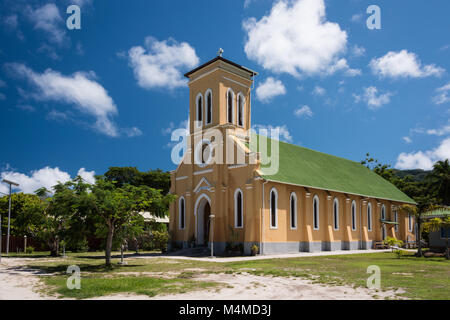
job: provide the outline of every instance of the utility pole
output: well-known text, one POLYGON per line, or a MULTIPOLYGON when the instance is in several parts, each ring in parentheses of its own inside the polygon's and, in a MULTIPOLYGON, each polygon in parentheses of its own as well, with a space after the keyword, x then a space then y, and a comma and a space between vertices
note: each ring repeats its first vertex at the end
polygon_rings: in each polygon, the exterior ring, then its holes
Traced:
POLYGON ((9 245, 10 231, 11 207, 12 189, 12 185, 17 186, 15 187, 19 186, 19 184, 5 179, 3 179, 3 182, 9 184, 9 200, 8 219, 7 235, 6 246, 6 254, 8 257, 9 251, 9 245))

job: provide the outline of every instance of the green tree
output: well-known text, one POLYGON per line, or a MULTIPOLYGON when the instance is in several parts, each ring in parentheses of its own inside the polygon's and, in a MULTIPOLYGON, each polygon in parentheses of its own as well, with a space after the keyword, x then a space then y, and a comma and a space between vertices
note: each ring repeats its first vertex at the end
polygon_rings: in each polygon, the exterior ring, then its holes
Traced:
POLYGON ((139 212, 144 211, 149 211, 158 216, 163 216, 167 214, 167 209, 171 201, 176 197, 172 195, 162 195, 160 191, 147 186, 135 186, 128 184, 123 184, 122 187, 117 187, 115 182, 111 182, 105 177, 98 177, 96 184, 90 187, 91 192, 86 194, 86 196, 91 204, 92 213, 101 219, 102 223, 97 224, 98 231, 97 234, 106 233, 105 261, 107 266, 111 267, 111 254, 113 243, 115 233, 121 234, 124 226, 143 228, 142 219, 139 218, 139 212))
POLYGON ((165 172, 159 169, 154 170, 150 170, 146 172, 141 172, 135 167, 110 167, 108 171, 104 174, 107 180, 116 182, 116 187, 121 187, 126 184, 129 184, 135 186, 142 186, 142 185, 161 190, 163 194, 168 194, 170 187, 170 172, 165 172))
POLYGON ((435 189, 437 198, 440 200, 440 204, 448 206, 450 205, 450 164, 448 159, 436 162, 433 166, 433 169, 431 173, 431 182, 435 189))

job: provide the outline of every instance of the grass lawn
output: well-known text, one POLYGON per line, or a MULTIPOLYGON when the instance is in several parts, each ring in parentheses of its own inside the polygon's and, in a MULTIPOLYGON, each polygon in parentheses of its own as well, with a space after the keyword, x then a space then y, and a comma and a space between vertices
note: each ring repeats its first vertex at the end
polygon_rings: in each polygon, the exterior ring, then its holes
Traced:
POLYGON ((69 253, 67 258, 38 259, 29 263, 30 267, 54 274, 54 276, 43 276, 45 283, 51 287, 51 291, 66 297, 85 298, 123 292, 130 292, 152 296, 159 294, 172 293, 208 288, 218 288, 218 284, 195 281, 191 277, 196 273, 249 273, 267 276, 290 276, 307 278, 317 283, 332 285, 346 285, 365 287, 367 278, 371 275, 366 273, 369 265, 378 265, 381 270, 381 290, 400 289, 405 291, 401 296, 414 299, 450 299, 450 262, 442 258, 417 258, 411 254, 400 258, 389 252, 378 253, 311 257, 273 259, 222 263, 188 260, 177 260, 164 258, 142 259, 130 254, 126 256, 127 265, 117 266, 119 255, 114 252, 114 269, 105 269, 103 253, 69 253), (65 273, 68 265, 78 265, 81 270, 81 290, 67 290, 66 285, 67 276, 65 273))

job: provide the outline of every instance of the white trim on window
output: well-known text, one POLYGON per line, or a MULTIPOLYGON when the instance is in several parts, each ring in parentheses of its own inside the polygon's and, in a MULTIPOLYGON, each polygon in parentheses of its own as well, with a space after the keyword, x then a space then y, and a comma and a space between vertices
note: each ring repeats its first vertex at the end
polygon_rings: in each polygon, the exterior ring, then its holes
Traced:
POLYGON ((386 211, 385 206, 383 203, 381 210, 381 220, 386 220, 386 211))
POLYGON ((372 206, 370 202, 368 203, 367 212, 367 217, 368 231, 372 231, 372 206))
MULTIPOLYGON (((398 213, 396 209, 394 212, 394 222, 397 222, 398 224, 398 213)), ((397 223, 394 228, 395 232, 398 232, 399 230, 399 226, 397 223)))
POLYGON ((212 123, 213 113, 213 98, 212 91, 211 89, 207 89, 205 93, 205 125, 207 125, 212 123), (208 103, 208 93, 210 96, 210 100, 211 104, 209 106, 208 103), (210 121, 208 121, 208 111, 210 112, 210 121), (211 110, 208 110, 209 108, 211 110))
POLYGON ((335 230, 339 230, 339 202, 338 198, 335 198, 333 202, 333 229, 335 230))
POLYGON ((244 127, 245 125, 245 98, 244 96, 240 91, 237 96, 237 117, 236 124, 241 127, 244 127), (242 124, 239 123, 240 117, 242 117, 242 124), (242 104, 239 103, 241 97, 242 104), (242 111, 241 109, 242 107, 242 111))
POLYGON ((412 232, 413 230, 412 215, 410 214, 408 214, 408 228, 409 232, 412 232))
POLYGON ((232 89, 230 88, 228 88, 226 97, 226 101, 227 119, 227 123, 235 124, 235 95, 232 89), (231 122, 228 120, 230 120, 229 109, 229 103, 230 95, 231 93, 231 98, 232 104, 231 109, 232 107, 231 113, 232 111, 231 118, 231 122))
POLYGON ((234 216, 235 220, 234 227, 237 228, 243 228, 244 224, 244 208, 243 201, 244 203, 243 193, 241 189, 239 188, 235 190, 234 197, 234 216), (238 203, 237 198, 240 193, 241 199, 241 220, 241 224, 239 227, 238 222, 238 203))
POLYGON ((184 230, 186 225, 186 204, 184 196, 180 197, 178 205, 179 209, 179 230, 184 230), (183 203, 183 206, 180 205, 183 203), (183 225, 181 222, 183 221, 183 225), (183 215, 183 219, 182 218, 183 215))
POLYGON ((269 196, 270 194, 270 217, 269 215, 270 223, 270 229, 277 229, 278 227, 278 193, 275 187, 273 187, 270 191, 269 196), (272 200, 272 192, 275 196, 275 202, 273 205, 272 200), (274 216, 275 220, 275 225, 273 225, 273 221, 272 217, 274 216), (273 212, 273 207, 275 210, 275 212, 273 212))
POLYGON ((203 123, 203 105, 204 105, 203 101, 203 97, 201 93, 198 93, 195 100, 196 111, 195 112, 195 124, 197 128, 202 127, 203 123), (199 102, 201 99, 201 105, 199 109, 199 102), (199 111, 200 108, 200 113, 199 111))
POLYGON ((313 229, 315 230, 319 230, 320 226, 320 200, 317 194, 313 198, 313 206, 312 204, 313 212, 313 229), (315 207, 314 204, 317 203, 317 204, 315 207), (315 209, 316 206, 316 211, 315 209))
POLYGON ((353 200, 351 206, 351 223, 352 231, 356 231, 357 227, 356 214, 356 202, 357 201, 353 200))
POLYGON ((298 205, 297 196, 295 192, 292 192, 290 196, 289 205, 290 211, 289 209, 290 215, 290 229, 294 230, 297 229, 298 215, 297 213, 298 209, 298 205), (294 201, 294 205, 292 205, 292 201, 294 201), (292 207, 294 210, 294 212, 292 212, 292 207), (293 218, 294 216, 294 220, 293 218))

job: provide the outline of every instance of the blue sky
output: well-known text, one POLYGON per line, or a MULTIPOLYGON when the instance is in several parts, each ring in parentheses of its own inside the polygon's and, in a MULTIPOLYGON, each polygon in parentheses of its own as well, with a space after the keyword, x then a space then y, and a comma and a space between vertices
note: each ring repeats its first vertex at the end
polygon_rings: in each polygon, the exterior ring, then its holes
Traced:
POLYGON ((2 177, 19 180, 25 192, 82 174, 88 180, 95 174, 102 174, 111 166, 136 166, 141 170, 160 168, 168 171, 175 168, 170 156, 170 129, 182 126, 188 114, 188 89, 182 74, 214 57, 219 47, 224 48, 224 57, 257 71, 252 99, 252 123, 258 127, 281 127, 283 140, 359 162, 368 151, 382 162, 400 168, 430 168, 433 162, 450 157, 450 126, 449 117, 450 95, 450 26, 448 1, 363 1, 353 0, 331 1, 314 0, 276 1, 263 0, 229 1, 202 0, 192 1, 50 0, 40 1, 4 0, 0 6, 0 98, 2 147, 0 153, 0 170, 2 177), (70 30, 66 27, 67 7, 72 4, 81 6, 81 30, 70 30), (381 29, 368 30, 366 9, 372 4, 378 5, 381 11, 381 29))

